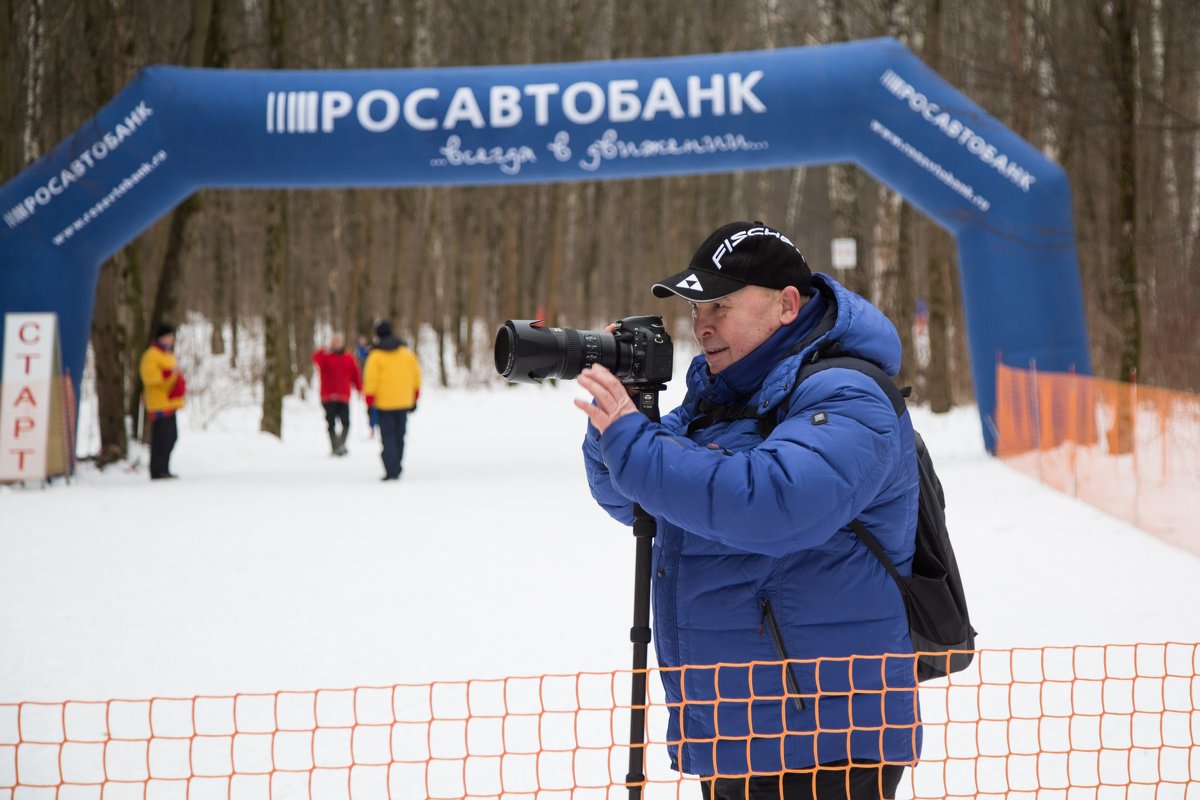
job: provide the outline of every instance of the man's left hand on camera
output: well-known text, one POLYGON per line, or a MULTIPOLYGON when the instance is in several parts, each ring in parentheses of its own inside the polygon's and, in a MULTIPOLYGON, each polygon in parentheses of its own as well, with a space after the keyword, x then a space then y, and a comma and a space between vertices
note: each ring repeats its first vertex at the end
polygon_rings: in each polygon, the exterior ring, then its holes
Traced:
POLYGON ((578 384, 591 394, 596 402, 590 403, 582 399, 574 399, 575 405, 585 412, 602 436, 610 424, 620 417, 639 413, 625 385, 608 369, 597 363, 583 370, 578 377, 578 384))

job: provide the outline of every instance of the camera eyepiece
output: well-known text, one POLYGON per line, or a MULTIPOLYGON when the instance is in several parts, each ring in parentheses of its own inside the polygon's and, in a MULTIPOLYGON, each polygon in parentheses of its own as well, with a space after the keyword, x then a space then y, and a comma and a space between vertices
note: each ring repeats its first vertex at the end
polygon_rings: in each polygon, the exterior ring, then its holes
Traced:
POLYGON ((614 333, 543 326, 542 320, 509 320, 498 330, 495 342, 494 360, 498 373, 511 382, 539 383, 548 378, 574 379, 592 363, 601 363, 626 384, 666 383, 671 377, 673 347, 660 316, 641 316, 621 319, 614 333))

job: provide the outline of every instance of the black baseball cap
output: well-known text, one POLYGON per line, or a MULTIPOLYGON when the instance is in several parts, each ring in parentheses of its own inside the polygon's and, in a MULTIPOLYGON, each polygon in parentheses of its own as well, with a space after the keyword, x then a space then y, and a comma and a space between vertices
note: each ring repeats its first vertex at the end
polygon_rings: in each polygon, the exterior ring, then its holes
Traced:
POLYGON ((750 222, 740 221, 726 224, 714 231, 697 250, 687 268, 652 285, 654 295, 661 298, 677 295, 692 302, 709 302, 717 300, 750 285, 779 289, 794 285, 804 295, 811 295, 811 271, 799 250, 786 236, 758 221, 750 222))

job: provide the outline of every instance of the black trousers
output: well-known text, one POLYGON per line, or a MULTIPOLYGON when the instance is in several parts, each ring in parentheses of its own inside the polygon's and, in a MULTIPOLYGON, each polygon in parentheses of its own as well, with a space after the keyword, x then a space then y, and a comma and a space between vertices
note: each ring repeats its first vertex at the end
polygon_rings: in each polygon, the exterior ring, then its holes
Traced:
POLYGON ((843 761, 824 765, 818 770, 795 771, 776 775, 767 775, 744 778, 716 778, 702 781, 703 800, 877 800, 893 798, 905 767, 901 765, 856 766, 850 767, 843 761))
POLYGON ((379 410, 377 415, 382 447, 381 455, 385 471, 385 476, 389 478, 397 478, 401 474, 408 410, 379 410))
POLYGON ((335 401, 328 401, 322 403, 324 409, 328 432, 332 448, 337 451, 339 445, 345 442, 347 437, 350 419, 349 404, 345 402, 335 401), (337 428, 340 422, 340 434, 337 428))
POLYGON ((178 438, 177 422, 174 413, 160 418, 153 418, 151 422, 150 441, 150 478, 166 477, 169 473, 169 458, 178 438))

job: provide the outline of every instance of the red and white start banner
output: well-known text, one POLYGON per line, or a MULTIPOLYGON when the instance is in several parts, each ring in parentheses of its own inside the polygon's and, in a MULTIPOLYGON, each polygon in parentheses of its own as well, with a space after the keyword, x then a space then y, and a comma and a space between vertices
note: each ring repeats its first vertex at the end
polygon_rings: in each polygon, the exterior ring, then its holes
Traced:
POLYGON ((0 373, 0 480, 16 480, 39 479, 47 476, 52 384, 56 352, 57 318, 53 313, 10 313, 5 314, 5 331, 3 361, 0 373))

